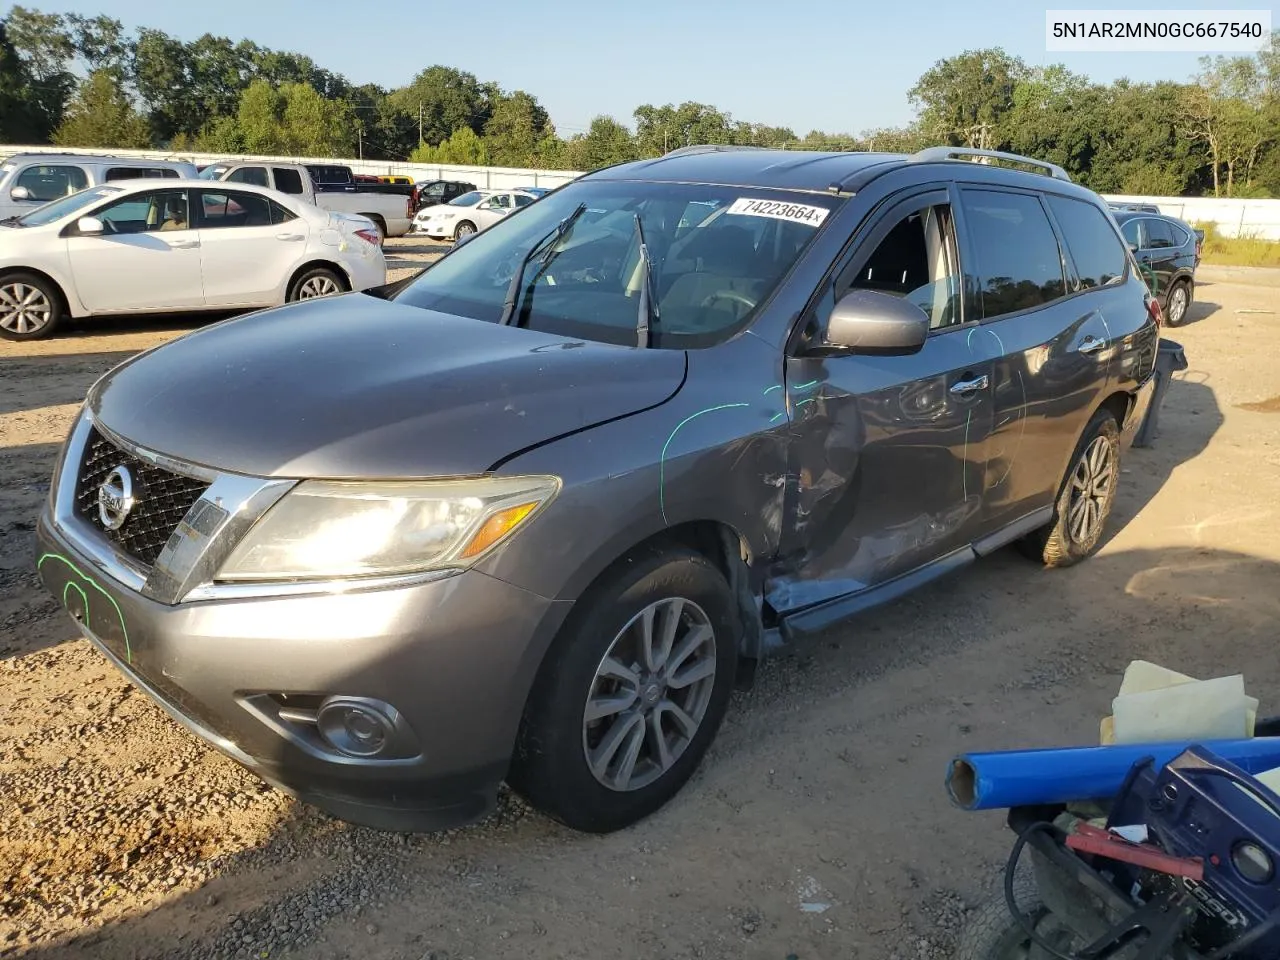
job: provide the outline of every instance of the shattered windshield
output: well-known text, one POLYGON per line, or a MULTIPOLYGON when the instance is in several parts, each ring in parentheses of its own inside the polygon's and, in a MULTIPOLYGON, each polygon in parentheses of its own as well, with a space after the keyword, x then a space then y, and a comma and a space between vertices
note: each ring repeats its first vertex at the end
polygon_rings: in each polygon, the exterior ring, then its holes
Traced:
POLYGON ((742 329, 781 281, 840 200, 832 196, 724 186, 626 181, 582 181, 568 186, 511 215, 438 262, 395 297, 400 302, 496 323, 506 314, 512 324, 562 335, 621 344, 636 344, 640 313, 649 313, 650 347, 681 349, 713 345, 742 329), (648 252, 652 303, 646 311, 639 303, 646 277, 638 239, 642 232, 648 252), (571 226, 529 260, 530 251, 584 204, 571 226), (515 311, 503 307, 513 295, 517 303, 515 311), (522 267, 517 290, 509 290, 522 267))

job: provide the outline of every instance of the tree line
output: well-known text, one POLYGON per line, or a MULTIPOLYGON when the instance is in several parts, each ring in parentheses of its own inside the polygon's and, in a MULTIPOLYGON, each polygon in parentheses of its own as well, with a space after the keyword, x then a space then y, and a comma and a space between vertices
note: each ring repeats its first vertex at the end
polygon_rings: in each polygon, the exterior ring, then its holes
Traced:
POLYGON ((851 133, 807 132, 737 120, 711 105, 695 103, 637 106, 630 126, 610 116, 596 116, 585 131, 561 137, 536 97, 443 65, 428 66, 400 88, 356 84, 301 55, 207 34, 188 43, 149 27, 129 35, 113 17, 47 13, 15 5, 0 23, 0 142, 209 152, 361 157, 416 162, 589 170, 700 142, 768 146, 792 149, 909 151, 937 143, 1008 150, 1055 162, 1099 192, 1162 195, 1280 196, 1280 30, 1259 56, 1204 58, 1190 82, 1098 84, 1059 65, 1033 67, 997 48, 967 52, 940 61, 922 75, 909 94, 917 116, 908 126, 851 133))

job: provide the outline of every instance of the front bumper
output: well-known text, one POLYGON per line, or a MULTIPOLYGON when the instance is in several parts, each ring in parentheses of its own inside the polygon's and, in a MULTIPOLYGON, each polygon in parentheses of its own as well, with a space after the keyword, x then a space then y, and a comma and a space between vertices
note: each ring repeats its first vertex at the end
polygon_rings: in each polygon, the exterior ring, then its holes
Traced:
POLYGON ((340 818, 379 829, 435 831, 475 821, 490 810, 507 769, 525 699, 542 656, 563 619, 569 604, 550 601, 475 571, 396 588, 358 592, 165 604, 145 597, 106 574, 58 532, 47 508, 37 527, 39 573, 46 588, 63 603, 84 634, 138 686, 191 731, 268 782, 340 818), (389 760, 343 757, 298 725, 263 713, 277 693, 298 697, 340 695, 372 698, 395 707, 411 731, 417 754, 389 760))

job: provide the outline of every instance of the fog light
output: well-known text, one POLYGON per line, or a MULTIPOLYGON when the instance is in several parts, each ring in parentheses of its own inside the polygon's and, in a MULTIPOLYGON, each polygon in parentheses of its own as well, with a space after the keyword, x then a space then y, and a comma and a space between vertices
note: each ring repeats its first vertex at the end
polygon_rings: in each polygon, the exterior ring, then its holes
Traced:
POLYGON ((316 724, 321 737, 336 750, 349 756, 365 758, 376 756, 385 749, 394 731, 394 719, 387 714, 394 711, 389 706, 355 698, 335 697, 324 701, 317 713, 316 724))

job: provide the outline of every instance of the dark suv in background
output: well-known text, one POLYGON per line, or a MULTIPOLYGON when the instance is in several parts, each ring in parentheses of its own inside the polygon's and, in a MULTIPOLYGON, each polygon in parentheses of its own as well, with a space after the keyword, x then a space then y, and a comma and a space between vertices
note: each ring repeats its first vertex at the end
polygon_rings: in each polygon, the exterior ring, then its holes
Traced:
POLYGON ((910 156, 700 147, 594 172, 509 215, 395 289, 317 300, 211 325, 126 362, 95 384, 72 430, 39 528, 41 577, 99 649, 189 728, 263 777, 344 818, 389 829, 442 828, 484 815, 504 778, 547 814, 581 830, 615 830, 657 810, 689 779, 719 728, 731 693, 768 649, 827 628, 1014 542, 1044 566, 1075 564, 1099 548, 1121 478, 1120 459, 1151 401, 1159 315, 1103 202, 1052 164, 943 147, 910 156))
POLYGON ((1195 275, 1201 256, 1203 233, 1177 218, 1156 213, 1132 211, 1114 211, 1114 215, 1151 291, 1159 300, 1167 323, 1173 327, 1184 322, 1194 297, 1195 275))
POLYGON ((414 184, 412 196, 412 206, 415 213, 424 207, 428 206, 446 204, 452 200, 467 193, 478 190, 474 184, 467 182, 442 180, 421 181, 414 184))

